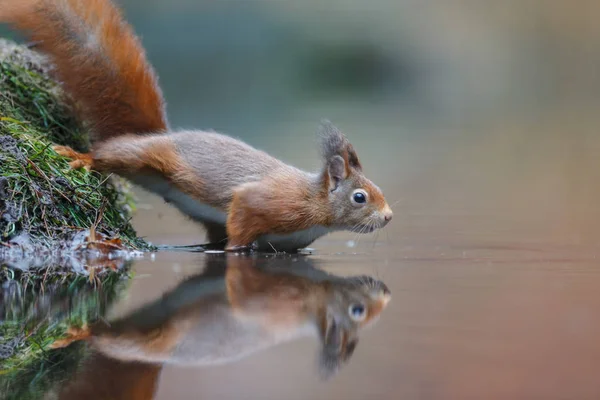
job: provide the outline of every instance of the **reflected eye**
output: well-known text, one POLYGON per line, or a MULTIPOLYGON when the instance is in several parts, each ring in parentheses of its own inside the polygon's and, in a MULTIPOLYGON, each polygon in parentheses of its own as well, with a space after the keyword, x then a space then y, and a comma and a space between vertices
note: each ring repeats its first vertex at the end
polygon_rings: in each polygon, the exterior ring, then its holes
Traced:
POLYGON ((349 307, 349 314, 352 319, 356 321, 361 321, 365 319, 366 315, 366 309, 364 305, 360 304, 354 304, 349 307))
POLYGON ((353 192, 352 196, 352 200, 354 204, 360 205, 365 204, 367 201, 368 196, 366 192, 362 189, 358 189, 353 192))

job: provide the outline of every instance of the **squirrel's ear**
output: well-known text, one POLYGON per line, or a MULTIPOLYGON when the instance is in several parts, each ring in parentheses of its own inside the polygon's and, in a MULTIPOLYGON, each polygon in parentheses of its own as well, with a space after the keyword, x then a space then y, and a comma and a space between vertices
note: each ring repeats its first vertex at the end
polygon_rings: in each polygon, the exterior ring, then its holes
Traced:
POLYGON ((319 370, 321 378, 326 380, 334 376, 344 364, 348 362, 352 355, 358 343, 358 338, 343 330, 341 326, 337 323, 333 317, 328 316, 323 330, 322 328, 322 347, 319 359, 319 370))
POLYGON ((329 179, 329 190, 332 191, 336 189, 341 181, 347 177, 347 171, 344 159, 338 155, 334 155, 328 162, 327 167, 327 171, 329 179))
POLYGON ((328 120, 322 120, 319 129, 321 152, 324 159, 328 160, 337 155, 342 157, 348 169, 353 168, 360 171, 362 167, 355 150, 343 133, 328 120))
POLYGON ((319 373, 322 379, 327 380, 336 374, 340 368, 341 362, 340 353, 341 355, 341 346, 343 341, 341 328, 334 318, 328 315, 321 328, 322 342, 321 351, 319 357, 319 373))

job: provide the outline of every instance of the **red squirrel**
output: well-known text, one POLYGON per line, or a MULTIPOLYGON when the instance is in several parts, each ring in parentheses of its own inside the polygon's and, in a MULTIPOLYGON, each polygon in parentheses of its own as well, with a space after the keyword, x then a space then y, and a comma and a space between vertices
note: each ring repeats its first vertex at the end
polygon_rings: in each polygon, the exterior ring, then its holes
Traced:
MULTIPOLYGON (((282 265, 266 259, 228 255, 205 258, 205 272, 188 278, 169 291, 158 296, 155 300, 120 318, 109 322, 101 320, 89 326, 69 329, 67 338, 57 340, 50 346, 55 349, 68 346, 74 342, 87 341, 95 354, 114 359, 116 364, 131 363, 155 365, 210 366, 233 363, 269 348, 305 337, 315 337, 319 339, 318 367, 321 378, 330 379, 349 363, 358 345, 360 334, 377 323, 391 299, 391 292, 384 282, 365 275, 347 276, 335 276, 315 267, 311 259, 304 258, 282 265), (210 270, 217 270, 219 274, 211 276, 210 270)), ((101 366, 107 361, 103 357, 101 366)))
POLYGON ((110 0, 0 0, 0 22, 8 23, 29 37, 54 64, 54 71, 64 90, 76 103, 81 118, 89 126, 92 140, 91 152, 79 153, 66 146, 54 146, 56 152, 71 159, 71 167, 92 169, 120 175, 160 196, 206 228, 209 243, 226 243, 225 249, 232 251, 254 249, 284 251, 294 251, 307 246, 329 232, 343 230, 365 233, 384 227, 394 216, 381 190, 365 176, 356 151, 343 133, 328 121, 323 121, 319 127, 321 152, 324 165, 317 173, 305 172, 231 137, 213 132, 171 130, 167 120, 165 104, 156 76, 135 33, 110 0))

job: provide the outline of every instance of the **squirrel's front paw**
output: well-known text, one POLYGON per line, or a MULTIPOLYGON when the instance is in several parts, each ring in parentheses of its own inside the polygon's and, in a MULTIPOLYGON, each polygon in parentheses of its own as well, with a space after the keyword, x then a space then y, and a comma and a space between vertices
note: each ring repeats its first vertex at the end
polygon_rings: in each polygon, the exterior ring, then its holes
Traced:
POLYGON ((258 248, 256 243, 252 243, 248 245, 229 245, 229 244, 225 247, 225 251, 232 252, 246 253, 250 253, 254 251, 258 248))

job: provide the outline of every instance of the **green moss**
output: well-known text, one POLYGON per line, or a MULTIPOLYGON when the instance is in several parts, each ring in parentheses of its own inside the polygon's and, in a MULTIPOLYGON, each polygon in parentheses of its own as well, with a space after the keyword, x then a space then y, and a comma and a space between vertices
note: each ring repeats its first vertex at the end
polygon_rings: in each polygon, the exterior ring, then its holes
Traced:
POLYGON ((50 146, 55 143, 68 145, 78 150, 85 150, 88 142, 87 133, 73 116, 72 110, 63 99, 56 83, 47 76, 47 67, 41 57, 35 53, 6 41, 0 41, 0 240, 5 242, 24 232, 38 240, 50 241, 63 238, 65 234, 74 230, 90 228, 98 219, 98 211, 103 208, 103 213, 96 230, 112 237, 119 236, 126 245, 135 248, 144 248, 146 243, 137 238, 129 220, 134 204, 126 184, 119 178, 86 171, 82 169, 74 170, 69 167, 67 159, 56 154, 50 146))

